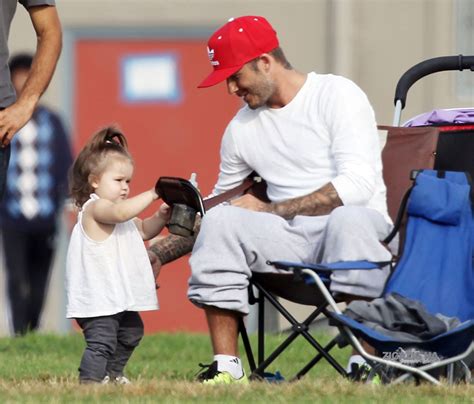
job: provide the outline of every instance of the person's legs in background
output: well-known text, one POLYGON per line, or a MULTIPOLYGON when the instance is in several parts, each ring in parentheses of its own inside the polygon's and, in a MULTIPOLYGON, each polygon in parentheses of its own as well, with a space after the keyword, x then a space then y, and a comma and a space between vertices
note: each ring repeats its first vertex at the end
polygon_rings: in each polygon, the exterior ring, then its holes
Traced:
POLYGON ((29 268, 27 243, 27 234, 11 229, 2 229, 3 251, 4 251, 7 283, 7 289, 12 321, 13 331, 15 335, 24 335, 28 330, 28 314, 30 287, 28 276, 29 268))
POLYGON ((54 250, 55 236, 55 228, 47 232, 35 234, 30 234, 28 241, 28 251, 29 255, 28 260, 29 263, 27 268, 30 287, 30 296, 29 294, 27 313, 29 326, 29 330, 36 330, 39 326, 39 322, 44 304, 48 281, 50 272, 55 249, 54 250))
POLYGON ((12 228, 3 228, 2 233, 9 298, 14 335, 22 335, 29 331, 37 330, 45 298, 46 289, 54 251, 53 245, 55 230, 36 234, 12 228))
POLYGON ((10 157, 11 150, 11 146, 9 145, 5 147, 0 147, 0 201, 2 200, 4 193, 6 187, 7 173, 10 157))

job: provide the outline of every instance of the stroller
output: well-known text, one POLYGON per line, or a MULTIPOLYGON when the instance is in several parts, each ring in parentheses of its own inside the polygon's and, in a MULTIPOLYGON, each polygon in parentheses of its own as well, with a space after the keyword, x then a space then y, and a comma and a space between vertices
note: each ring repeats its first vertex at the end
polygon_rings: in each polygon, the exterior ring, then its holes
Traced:
POLYGON ((423 61, 410 68, 401 76, 396 87, 395 96, 395 108, 393 126, 379 126, 379 130, 387 130, 387 142, 382 154, 384 169, 384 182, 388 184, 387 197, 390 216, 395 220, 403 195, 410 186, 410 170, 419 168, 468 172, 474 179, 474 108, 454 109, 440 109, 419 115, 410 120, 400 127, 401 113, 406 104, 408 90, 415 82, 428 75, 441 71, 466 70, 474 71, 474 56, 464 56, 460 55, 439 57, 423 61))
MULTIPOLYGON (((420 299, 430 308, 441 311, 446 310, 452 315, 462 316, 474 312, 474 307, 454 308, 452 302, 434 303, 440 296, 430 296, 419 291, 421 284, 409 286, 421 271, 416 270, 401 272, 397 267, 403 270, 411 259, 409 249, 418 244, 412 240, 405 240, 407 215, 403 212, 408 199, 407 195, 412 181, 416 179, 419 170, 438 177, 450 176, 454 178, 462 177, 465 173, 468 180, 474 178, 474 108, 434 110, 414 117, 400 127, 401 111, 405 106, 408 89, 418 80, 430 74, 442 71, 468 69, 474 72, 474 56, 458 56, 440 57, 423 61, 406 71, 397 84, 395 95, 395 113, 392 127, 382 126, 378 128, 387 130, 387 142, 383 152, 384 170, 384 177, 388 190, 389 212, 395 220, 395 227, 400 229, 400 243, 399 250, 402 254, 393 275, 388 282, 384 293, 403 291, 406 296, 420 299)), ((425 371, 418 373, 419 369, 405 373, 399 367, 397 371, 379 362, 373 369, 389 369, 387 381, 402 381, 407 379, 410 374, 437 383, 440 376, 446 376, 450 382, 460 379, 467 380, 471 377, 467 368, 473 369, 474 363, 474 352, 467 356, 469 340, 473 341, 472 320, 472 314, 463 320, 471 319, 463 325, 467 328, 458 332, 465 341, 457 343, 465 348, 459 352, 453 353, 444 356, 456 357, 460 360, 433 361, 448 364, 447 368, 441 368, 435 364, 424 366, 425 371), (436 373, 427 371, 438 367, 436 373), (455 375, 455 369, 462 369, 455 375)), ((355 334, 376 346, 381 343, 376 336, 353 322, 349 327, 355 334)), ((466 282, 472 283, 474 263, 474 247, 466 246, 465 254, 471 254, 470 267, 465 272, 466 282)), ((444 278, 439 290, 434 289, 431 293, 436 294, 450 282, 449 275, 438 274, 444 278)), ((448 336, 439 347, 428 346, 442 351, 454 341, 448 336)), ((347 319, 341 316, 339 324, 348 325, 347 319)), ((450 272, 450 262, 445 265, 444 272, 450 272)), ((472 305, 473 299, 468 298, 462 302, 472 305)), ((470 202, 473 207, 474 196, 471 190, 470 202)), ((461 286, 453 285, 455 294, 461 286)), ((428 199, 422 204, 429 204, 428 199)), ((423 249, 422 243, 417 246, 423 249)), ((470 244, 474 244, 473 236, 470 244)), ((431 270, 425 267, 424 271, 431 270)))

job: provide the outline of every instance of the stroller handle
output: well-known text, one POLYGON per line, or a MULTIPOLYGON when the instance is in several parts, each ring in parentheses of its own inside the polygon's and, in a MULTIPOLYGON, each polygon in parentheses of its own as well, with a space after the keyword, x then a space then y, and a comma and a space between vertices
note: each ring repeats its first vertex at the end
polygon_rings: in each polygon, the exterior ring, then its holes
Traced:
POLYGON ((405 108, 406 99, 408 90, 415 82, 424 77, 433 73, 444 71, 457 70, 461 71, 467 68, 474 72, 474 56, 468 56, 458 55, 456 56, 443 56, 425 60, 413 66, 404 73, 399 80, 396 87, 394 103, 397 105, 397 101, 401 101, 401 109, 405 108))

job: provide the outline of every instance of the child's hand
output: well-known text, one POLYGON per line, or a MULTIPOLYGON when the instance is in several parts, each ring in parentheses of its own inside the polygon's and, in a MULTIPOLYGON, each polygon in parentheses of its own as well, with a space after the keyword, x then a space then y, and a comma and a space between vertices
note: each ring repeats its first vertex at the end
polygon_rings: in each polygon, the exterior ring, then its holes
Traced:
POLYGON ((151 191, 153 196, 153 200, 156 200, 160 198, 160 196, 157 191, 156 187, 154 188, 152 188, 151 191))
POLYGON ((171 216, 171 212, 172 210, 170 206, 165 203, 163 203, 160 207, 158 211, 158 216, 167 223, 169 220, 171 216))

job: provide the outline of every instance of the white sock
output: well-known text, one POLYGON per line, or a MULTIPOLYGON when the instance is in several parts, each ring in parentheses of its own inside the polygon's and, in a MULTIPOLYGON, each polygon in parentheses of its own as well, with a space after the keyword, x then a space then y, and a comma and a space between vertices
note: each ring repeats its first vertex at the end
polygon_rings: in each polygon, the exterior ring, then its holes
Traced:
POLYGON ((231 374, 235 379, 239 379, 243 376, 243 372, 242 363, 240 358, 234 356, 226 355, 222 355, 214 355, 214 361, 217 361, 217 367, 218 371, 223 372, 227 372, 231 374))
POLYGON ((346 370, 349 374, 352 370, 351 367, 353 363, 354 363, 360 366, 365 363, 366 363, 366 360, 360 355, 352 355, 349 359, 348 366, 347 364, 346 370))

